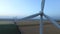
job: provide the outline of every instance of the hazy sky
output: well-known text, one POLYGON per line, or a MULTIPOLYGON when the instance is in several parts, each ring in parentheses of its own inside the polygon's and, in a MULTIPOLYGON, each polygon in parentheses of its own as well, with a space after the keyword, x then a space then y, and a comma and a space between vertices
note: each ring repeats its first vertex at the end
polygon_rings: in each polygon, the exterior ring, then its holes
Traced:
MULTIPOLYGON (((39 12, 41 7, 40 4, 41 6, 41 0, 0 0, 0 16, 22 16, 20 17, 24 16, 28 16, 39 12)), ((44 13, 50 16, 55 16, 60 17, 57 15, 60 15, 60 0, 46 0, 45 5, 44 13)))

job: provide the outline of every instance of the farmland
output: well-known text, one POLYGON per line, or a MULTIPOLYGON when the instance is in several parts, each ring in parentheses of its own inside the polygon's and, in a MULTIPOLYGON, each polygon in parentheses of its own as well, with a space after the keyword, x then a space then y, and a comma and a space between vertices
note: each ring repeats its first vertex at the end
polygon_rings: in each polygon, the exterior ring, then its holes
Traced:
MULTIPOLYGON (((41 21, 37 20, 26 20, 22 21, 18 21, 17 24, 18 26, 19 24, 19 28, 22 34, 39 34, 40 33, 39 30, 40 26, 39 25, 40 23, 39 22, 41 21)), ((60 30, 58 29, 48 21, 44 21, 44 29, 43 33, 46 34, 60 34, 60 30)), ((6 25, 9 26, 7 25, 12 24, 12 26, 11 27, 7 27, 10 28, 13 27, 14 24, 13 21, 0 21, 0 26, 2 25, 6 25)), ((17 31, 14 26, 15 32, 17 31)), ((0 27, 0 28, 1 28, 2 27, 0 27)), ((12 28, 12 29, 13 29, 14 28, 12 28)), ((8 30, 9 29, 7 29, 7 30, 8 30)))

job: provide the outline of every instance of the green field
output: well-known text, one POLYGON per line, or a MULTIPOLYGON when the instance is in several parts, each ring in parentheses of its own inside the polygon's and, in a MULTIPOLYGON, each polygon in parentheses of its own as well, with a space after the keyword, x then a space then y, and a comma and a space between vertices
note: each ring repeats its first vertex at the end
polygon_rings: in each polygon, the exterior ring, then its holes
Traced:
POLYGON ((12 24, 0 24, 0 34, 18 34, 19 33, 16 27, 16 25, 12 24))

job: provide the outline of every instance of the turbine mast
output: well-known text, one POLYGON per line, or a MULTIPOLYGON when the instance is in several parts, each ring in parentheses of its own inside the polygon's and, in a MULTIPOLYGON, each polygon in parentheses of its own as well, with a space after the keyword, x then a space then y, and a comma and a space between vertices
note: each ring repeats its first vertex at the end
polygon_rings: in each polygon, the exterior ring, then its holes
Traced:
POLYGON ((41 18, 40 23, 40 34, 43 34, 43 23, 44 25, 43 20, 43 13, 45 2, 45 0, 42 0, 41 4, 41 8, 40 15, 41 13, 40 17, 41 15, 40 20, 41 18))

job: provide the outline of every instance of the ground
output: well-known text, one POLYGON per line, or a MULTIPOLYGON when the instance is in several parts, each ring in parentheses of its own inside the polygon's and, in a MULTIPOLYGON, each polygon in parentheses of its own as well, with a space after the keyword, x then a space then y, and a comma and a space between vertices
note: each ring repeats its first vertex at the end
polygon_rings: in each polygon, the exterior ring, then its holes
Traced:
MULTIPOLYGON (((40 30, 40 25, 39 24, 40 24, 40 21, 39 20, 27 20, 27 21, 19 21, 17 23, 19 25, 19 27, 22 34, 39 34, 40 32, 39 30, 40 30)), ((58 29, 50 23, 49 21, 44 21, 45 24, 44 24, 44 31, 43 31, 43 34, 60 34, 60 29, 58 29)), ((15 33, 16 34, 16 32, 17 30, 15 29, 15 27, 12 25, 11 24, 14 24, 13 21, 0 21, 0 24, 3 24, 3 27, 5 29, 5 33, 6 33, 6 31, 9 31, 11 29, 13 33, 15 33), (5 25, 8 26, 9 29, 6 28, 5 25), (10 26, 8 26, 10 24, 10 26), (4 25, 4 24, 6 24, 4 25), (8 25, 7 24, 8 24, 8 25), (13 27, 13 28, 12 28, 13 27), (15 30, 15 31, 14 31, 15 30)), ((2 30, 2 26, 0 25, 0 31, 2 34, 1 30, 4 31, 2 30)), ((60 22, 59 23, 60 23, 60 22)))

